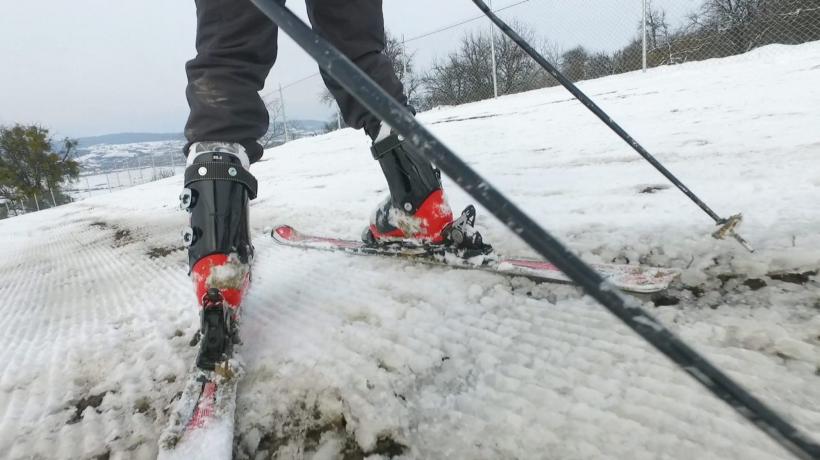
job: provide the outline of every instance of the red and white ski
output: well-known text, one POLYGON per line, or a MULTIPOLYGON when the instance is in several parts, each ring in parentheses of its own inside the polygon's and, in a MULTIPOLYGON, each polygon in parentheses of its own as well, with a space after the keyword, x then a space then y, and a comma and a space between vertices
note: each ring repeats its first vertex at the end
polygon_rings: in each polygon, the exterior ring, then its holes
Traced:
MULTIPOLYGON (((371 245, 358 241, 304 234, 287 225, 275 226, 271 233, 275 241, 283 245, 306 249, 314 249, 362 255, 374 255, 398 257, 421 263, 468 269, 476 269, 511 276, 520 276, 544 282, 565 283, 573 283, 570 279, 552 264, 546 261, 526 258, 498 256, 494 254, 465 259, 438 246, 371 245)), ((665 290, 680 274, 679 270, 638 265, 612 264, 591 264, 593 268, 606 279, 622 290, 637 293, 653 293, 665 290)))
POLYGON ((234 414, 235 413, 237 384, 241 376, 241 365, 234 359, 212 372, 194 368, 184 388, 171 413, 168 426, 160 437, 158 459, 162 460, 204 458, 229 459, 233 457, 234 414))

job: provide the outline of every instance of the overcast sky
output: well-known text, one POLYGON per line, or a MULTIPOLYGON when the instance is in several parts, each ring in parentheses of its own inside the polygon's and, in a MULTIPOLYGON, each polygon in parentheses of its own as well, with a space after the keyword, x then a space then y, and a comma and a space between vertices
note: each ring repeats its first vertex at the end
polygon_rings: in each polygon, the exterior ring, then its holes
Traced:
MULTIPOLYGON (((127 1, 97 0, 0 0, 0 124, 20 123, 38 123, 51 129, 55 135, 76 137, 116 132, 181 132, 186 116, 184 63, 194 55, 195 15, 194 1, 185 0, 149 0, 127 1)), ((506 19, 516 19, 529 25, 564 49, 580 44, 592 49, 611 50, 621 47, 635 34, 640 18, 641 0, 529 0, 517 5, 522 0, 494 0, 495 9, 513 5, 501 15, 506 19)), ((294 118, 327 119, 333 111, 317 102, 322 82, 317 76, 288 87, 293 82, 317 72, 315 64, 291 41, 281 33, 279 59, 267 82, 264 94, 284 84, 288 116, 294 118)), ((388 29, 395 35, 410 39, 475 17, 481 14, 469 0, 384 0, 385 21, 388 29)), ((490 28, 486 20, 477 20, 427 37, 409 41, 407 45, 422 69, 433 60, 447 54, 466 31, 490 28)), ((675 20, 695 7, 699 0, 654 0, 655 4, 666 6, 675 20)), ((304 18, 304 3, 300 0, 289 0, 288 5, 304 18)))

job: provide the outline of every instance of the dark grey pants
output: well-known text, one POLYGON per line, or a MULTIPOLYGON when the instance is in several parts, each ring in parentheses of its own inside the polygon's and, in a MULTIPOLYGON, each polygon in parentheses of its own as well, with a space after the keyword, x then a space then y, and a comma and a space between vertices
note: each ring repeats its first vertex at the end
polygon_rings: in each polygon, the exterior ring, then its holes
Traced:
MULTIPOLYGON (((248 0, 196 0, 197 18, 196 57, 186 64, 188 83, 186 93, 191 111, 184 131, 189 143, 201 141, 221 141, 242 143, 253 163, 262 156, 262 148, 256 141, 266 133, 269 123, 268 112, 259 94, 277 55, 277 27, 248 0)), ((384 25, 381 0, 305 0, 311 25, 321 36, 330 41, 394 97, 406 104, 402 86, 395 74, 388 58, 383 52, 385 45, 384 25)), ((324 72, 321 77, 338 102, 344 120, 351 127, 363 129, 374 138, 380 121, 324 72)))

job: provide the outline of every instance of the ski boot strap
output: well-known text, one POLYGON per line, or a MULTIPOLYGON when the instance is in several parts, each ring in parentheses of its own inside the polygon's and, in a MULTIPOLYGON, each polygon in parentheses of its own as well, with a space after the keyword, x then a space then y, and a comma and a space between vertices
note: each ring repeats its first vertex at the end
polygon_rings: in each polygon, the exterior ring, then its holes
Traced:
POLYGON ((385 138, 374 143, 371 148, 371 152, 375 160, 379 160, 385 155, 401 146, 403 139, 397 134, 393 133, 385 138))
POLYGON ((233 164, 226 162, 210 161, 195 163, 185 169, 184 185, 186 188, 195 182, 204 181, 230 181, 238 183, 244 186, 248 193, 248 197, 252 200, 256 198, 258 189, 258 182, 254 176, 240 165, 233 164))
POLYGON ((385 176, 389 189, 393 207, 412 215, 417 212, 420 207, 434 191, 441 188, 440 177, 435 168, 423 157, 405 145, 404 140, 398 134, 392 133, 384 138, 374 143, 371 149, 373 156, 379 163, 385 176))

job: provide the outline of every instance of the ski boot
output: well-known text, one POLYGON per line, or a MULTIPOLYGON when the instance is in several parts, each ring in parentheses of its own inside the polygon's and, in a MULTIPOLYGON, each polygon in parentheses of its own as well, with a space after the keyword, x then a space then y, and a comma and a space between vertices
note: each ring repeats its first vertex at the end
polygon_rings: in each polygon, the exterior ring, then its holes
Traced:
POLYGON ((475 207, 469 206, 459 219, 454 220, 442 188, 439 171, 418 154, 406 147, 403 139, 383 125, 371 149, 373 156, 379 163, 386 178, 390 194, 377 208, 372 215, 369 227, 363 232, 362 239, 367 244, 398 244, 419 246, 439 245, 454 249, 488 254, 493 248, 483 243, 480 234, 473 229, 475 221, 475 207))
POLYGON ((249 233, 248 212, 249 201, 256 197, 257 181, 248 171, 249 163, 243 147, 238 144, 211 142, 198 142, 190 146, 183 190, 180 196, 180 206, 190 213, 190 225, 183 233, 183 239, 188 249, 190 271, 200 309, 201 328, 192 344, 200 343, 196 364, 202 370, 213 370, 220 365, 225 365, 232 356, 233 346, 239 342, 238 328, 239 310, 243 296, 250 283, 250 270, 253 254, 249 233))

